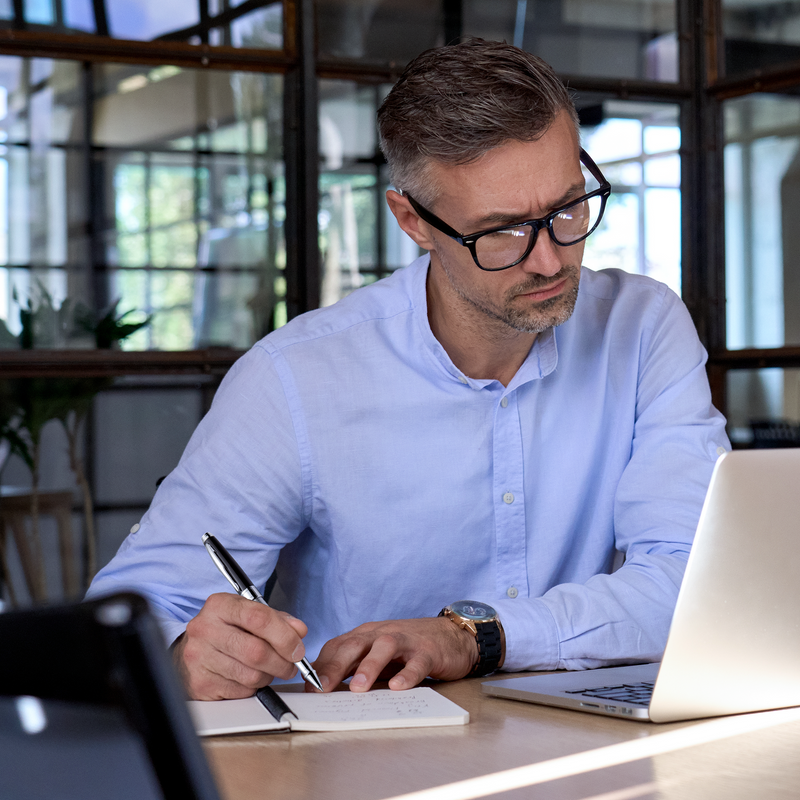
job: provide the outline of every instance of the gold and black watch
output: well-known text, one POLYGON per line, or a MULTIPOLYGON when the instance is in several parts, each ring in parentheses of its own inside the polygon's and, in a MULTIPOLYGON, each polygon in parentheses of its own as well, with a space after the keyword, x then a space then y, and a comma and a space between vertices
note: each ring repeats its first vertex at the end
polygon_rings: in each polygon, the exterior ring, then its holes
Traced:
POLYGON ((442 610, 438 615, 448 618, 461 628, 467 630, 475 637, 479 653, 479 658, 469 676, 485 676, 502 667, 505 657, 505 638, 503 629, 494 608, 484 603, 468 600, 453 603, 442 610))

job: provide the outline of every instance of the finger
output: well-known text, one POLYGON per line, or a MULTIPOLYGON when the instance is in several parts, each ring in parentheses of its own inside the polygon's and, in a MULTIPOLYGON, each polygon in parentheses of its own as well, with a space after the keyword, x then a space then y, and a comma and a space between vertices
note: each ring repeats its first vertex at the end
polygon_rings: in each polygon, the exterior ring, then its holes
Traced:
POLYGON ((374 641, 369 651, 356 667, 355 673, 350 683, 350 691, 359 692, 368 691, 374 683, 382 674, 389 664, 404 657, 408 649, 409 643, 406 635, 394 633, 380 635, 374 641))
POLYGON ((187 690, 192 699, 210 700, 243 698, 252 696, 258 688, 271 682, 273 676, 256 670, 252 670, 224 653, 216 652, 213 658, 206 658, 203 667, 190 673, 191 677, 187 690))
POLYGON ((301 620, 284 611, 278 611, 277 613, 282 616, 285 620, 295 631, 301 639, 307 635, 308 631, 307 625, 301 620))
MULTIPOLYGON (((293 663, 302 659, 305 655, 305 648, 300 637, 308 633, 305 624, 289 615, 266 606, 229 593, 221 595, 211 595, 206 605, 214 601, 209 610, 217 612, 232 626, 238 627, 267 642, 275 653, 286 662, 293 663)), ((255 666, 257 662, 247 661, 255 666)))
POLYGON ((222 644, 218 651, 240 663, 243 668, 273 676, 288 679, 294 676, 297 670, 292 660, 282 657, 275 649, 272 643, 256 635, 229 625, 226 630, 227 636, 223 638, 222 644))
POLYGON ((313 665, 319 677, 325 691, 332 691, 345 679, 353 675, 355 669, 371 646, 372 638, 362 634, 357 630, 328 641, 322 648, 318 657, 313 665))
POLYGON ((412 688, 422 682, 431 673, 432 662, 430 658, 422 656, 418 656, 410 659, 400 671, 393 677, 389 680, 388 685, 391 690, 398 691, 412 688))
POLYGON ((190 666, 210 668, 219 661, 221 655, 231 658, 243 666, 257 672, 284 678, 291 677, 295 671, 294 665, 279 655, 270 642, 244 629, 213 617, 199 615, 187 625, 186 633, 188 641, 184 651, 184 660, 189 662, 190 666))
POLYGON ((216 649, 207 641, 184 635, 179 641, 173 653, 189 697, 193 699, 209 700, 245 697, 252 695, 256 688, 267 684, 272 680, 272 676, 257 670, 252 670, 226 654, 216 649))
MULTIPOLYGON (((296 671, 290 653, 287 659, 276 645, 282 634, 290 647, 295 643, 295 651, 305 652, 296 631, 274 610, 232 595, 211 597, 197 616, 187 624, 186 636, 191 647, 184 652, 184 661, 192 672, 199 672, 216 658, 215 652, 225 654, 246 667, 264 674, 285 678, 293 677, 296 671)), ((284 641, 283 650, 288 649, 284 641)))

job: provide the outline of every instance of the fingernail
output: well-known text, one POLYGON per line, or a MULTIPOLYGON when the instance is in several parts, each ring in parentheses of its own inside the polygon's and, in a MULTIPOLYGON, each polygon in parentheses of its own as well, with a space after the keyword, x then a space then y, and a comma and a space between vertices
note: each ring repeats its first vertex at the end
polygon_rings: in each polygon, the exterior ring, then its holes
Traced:
POLYGON ((406 679, 401 675, 397 675, 389 681, 389 685, 391 689, 398 690, 404 688, 406 684, 406 679))
POLYGON ((361 673, 357 673, 351 680, 350 687, 361 688, 365 687, 367 683, 367 679, 365 675, 361 673))
POLYGON ((300 661, 304 657, 305 653, 305 648, 301 642, 295 649, 290 659, 294 662, 300 661))
POLYGON ((320 675, 319 678, 320 678, 320 682, 323 687, 324 691, 325 689, 326 691, 330 684, 330 682, 329 678, 325 675, 320 675))

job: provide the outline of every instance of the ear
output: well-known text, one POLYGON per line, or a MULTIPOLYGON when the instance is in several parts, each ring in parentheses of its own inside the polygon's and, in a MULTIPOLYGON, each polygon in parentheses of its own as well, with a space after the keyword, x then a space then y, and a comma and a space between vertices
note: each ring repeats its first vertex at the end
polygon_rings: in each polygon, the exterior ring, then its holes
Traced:
POLYGON ((406 197, 393 190, 388 190, 385 195, 390 209, 396 218, 401 229, 407 234, 422 248, 428 250, 435 250, 435 244, 428 232, 428 226, 414 211, 406 197))

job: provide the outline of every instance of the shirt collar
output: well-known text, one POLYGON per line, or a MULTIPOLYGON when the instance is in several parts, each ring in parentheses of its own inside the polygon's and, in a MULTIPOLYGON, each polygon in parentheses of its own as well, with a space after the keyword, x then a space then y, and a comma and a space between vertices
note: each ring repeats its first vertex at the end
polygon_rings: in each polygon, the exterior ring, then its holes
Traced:
MULTIPOLYGON (((432 333, 428 317, 426 284, 430 261, 430 255, 423 255, 407 268, 415 270, 412 280, 412 301, 417 325, 425 345, 425 349, 439 373, 444 372, 448 378, 476 389, 495 384, 495 380, 479 380, 470 378, 462 373, 454 364, 441 344, 432 333)), ((537 336, 535 341, 525 360, 507 388, 514 389, 530 381, 543 378, 555 370, 558 359, 555 328, 549 328, 537 336)))

